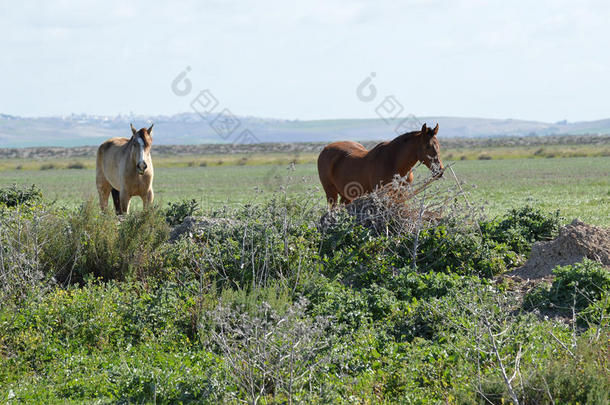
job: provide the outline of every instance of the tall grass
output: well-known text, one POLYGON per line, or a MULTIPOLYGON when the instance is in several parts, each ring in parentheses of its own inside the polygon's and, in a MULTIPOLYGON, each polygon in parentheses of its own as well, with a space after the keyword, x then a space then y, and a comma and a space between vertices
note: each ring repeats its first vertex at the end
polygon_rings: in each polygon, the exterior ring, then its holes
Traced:
POLYGON ((147 274, 158 271, 160 247, 169 237, 169 227, 162 212, 157 209, 142 211, 135 211, 123 218, 118 218, 112 211, 100 212, 99 207, 90 200, 75 211, 65 216, 57 215, 49 218, 44 230, 49 241, 43 248, 42 264, 46 271, 54 274, 58 281, 64 283, 82 282, 88 277, 110 280, 143 279, 147 274))

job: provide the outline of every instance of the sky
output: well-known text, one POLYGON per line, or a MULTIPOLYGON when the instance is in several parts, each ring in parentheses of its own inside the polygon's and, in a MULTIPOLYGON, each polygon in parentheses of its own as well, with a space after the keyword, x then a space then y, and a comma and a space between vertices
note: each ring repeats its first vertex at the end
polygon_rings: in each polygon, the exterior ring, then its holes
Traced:
POLYGON ((166 115, 191 111, 191 102, 205 89, 216 99, 219 108, 227 108, 236 115, 288 119, 372 118, 381 101, 392 95, 406 115, 529 119, 552 122, 565 119, 574 121, 610 118, 610 1, 564 1, 400 0, 212 1, 22 1, 0 0, 0 113, 24 116, 66 115, 74 112, 101 115, 131 114, 166 115))

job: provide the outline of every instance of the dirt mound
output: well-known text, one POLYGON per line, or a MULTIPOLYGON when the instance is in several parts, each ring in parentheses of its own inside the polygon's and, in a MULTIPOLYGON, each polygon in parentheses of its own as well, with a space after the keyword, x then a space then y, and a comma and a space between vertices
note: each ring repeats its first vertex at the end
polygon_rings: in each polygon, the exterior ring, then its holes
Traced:
POLYGON ((554 268, 559 265, 570 265, 581 261, 585 258, 597 261, 610 268, 610 229, 586 224, 576 219, 572 223, 560 228, 558 237, 551 241, 534 243, 530 256, 525 265, 510 274, 525 279, 534 279, 541 278, 551 275, 554 268))

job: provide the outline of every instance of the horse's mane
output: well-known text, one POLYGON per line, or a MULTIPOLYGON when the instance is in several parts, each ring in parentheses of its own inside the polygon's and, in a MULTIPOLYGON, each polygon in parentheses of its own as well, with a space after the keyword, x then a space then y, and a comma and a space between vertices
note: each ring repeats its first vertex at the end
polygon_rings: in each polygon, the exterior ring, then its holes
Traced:
POLYGON ((420 131, 411 131, 413 132, 408 132, 398 136, 390 141, 385 141, 379 143, 368 152, 369 154, 374 155, 378 153, 382 150, 386 148, 387 146, 399 143, 422 132, 420 131))
POLYGON ((417 131, 408 132, 404 133, 393 139, 390 143, 395 142, 399 142, 405 140, 406 138, 410 138, 417 135, 421 134, 423 132, 420 130, 415 130, 417 131))

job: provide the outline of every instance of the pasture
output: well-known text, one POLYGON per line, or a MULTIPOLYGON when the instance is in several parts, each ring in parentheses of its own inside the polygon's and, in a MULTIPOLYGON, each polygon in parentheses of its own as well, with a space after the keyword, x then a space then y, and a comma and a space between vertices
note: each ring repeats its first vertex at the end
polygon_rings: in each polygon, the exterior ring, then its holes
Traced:
MULTIPOLYGON (((445 164, 451 164, 460 180, 464 181, 473 202, 483 204, 491 217, 504 212, 509 208, 529 204, 548 211, 558 209, 567 220, 577 217, 587 222, 603 225, 610 225, 610 157, 569 157, 540 159, 458 160, 444 159, 445 164)), ((203 208, 217 208, 222 206, 264 201, 280 190, 324 203, 324 196, 318 179, 316 165, 308 158, 289 166, 290 155, 269 154, 257 156, 256 164, 238 164, 225 158, 229 163, 214 166, 176 165, 181 161, 189 163, 192 157, 174 158, 172 166, 156 165, 154 183, 156 203, 161 205, 185 199, 196 199, 203 208)), ((91 197, 97 200, 94 169, 8 170, 0 171, 0 187, 16 184, 23 185, 35 184, 41 188, 47 200, 60 205, 75 207, 91 197)), ((428 175, 428 169, 421 165, 415 172, 420 175, 428 175)), ((134 198, 131 206, 138 210, 141 206, 140 198, 134 198)), ((453 178, 447 173, 442 182, 454 182, 453 178)))

